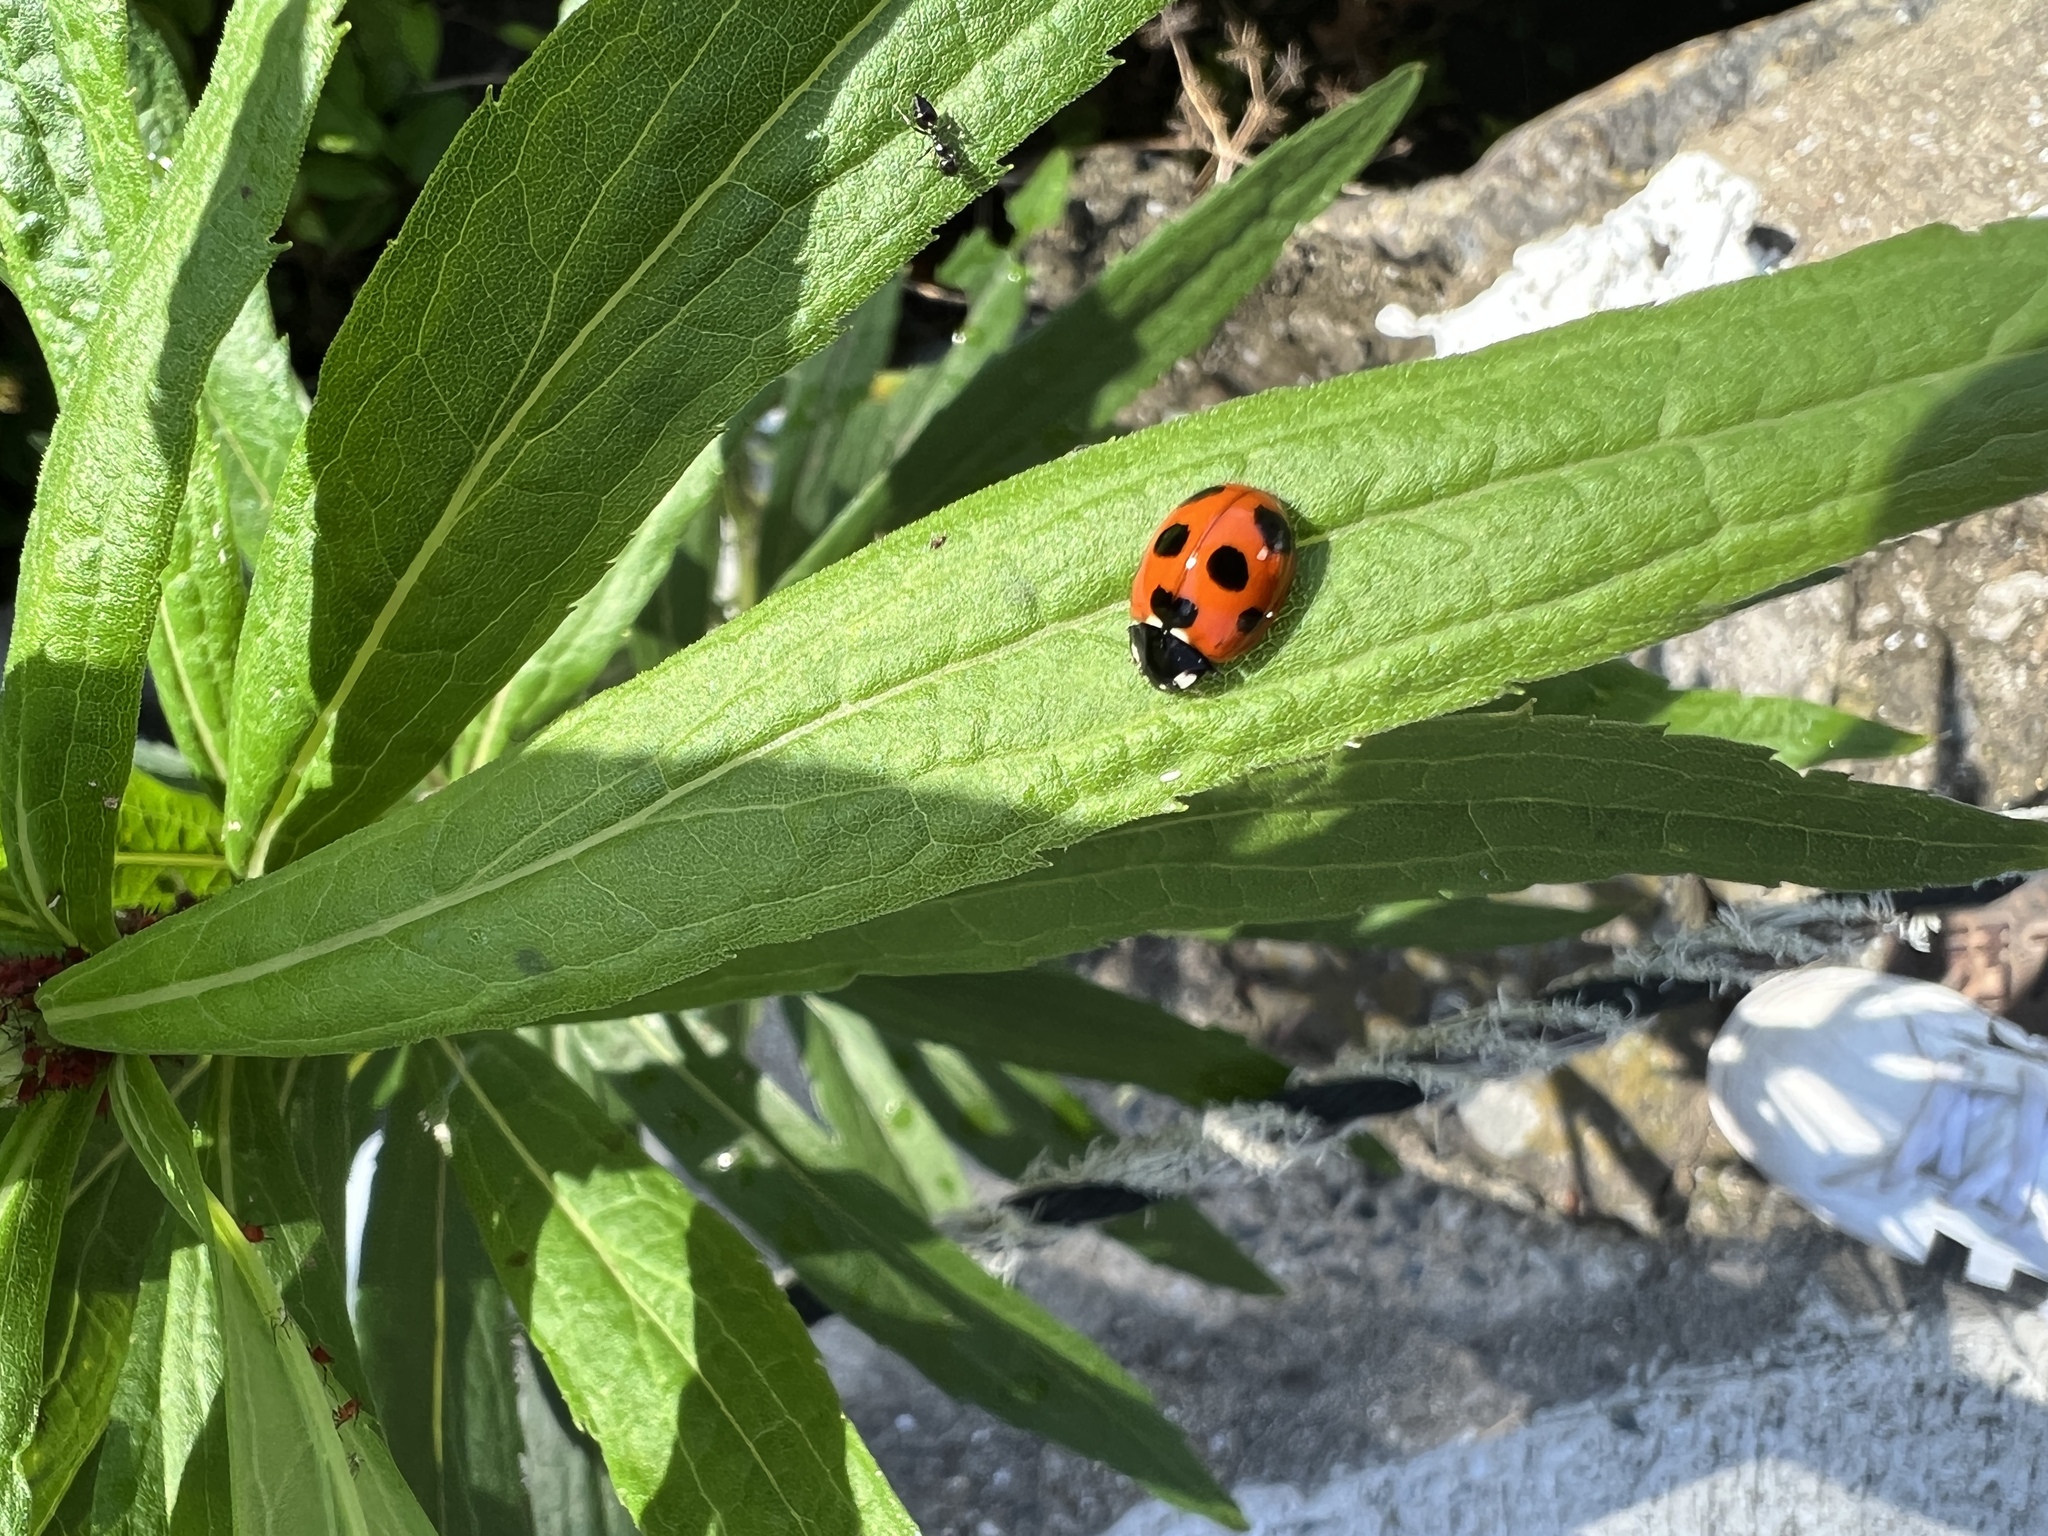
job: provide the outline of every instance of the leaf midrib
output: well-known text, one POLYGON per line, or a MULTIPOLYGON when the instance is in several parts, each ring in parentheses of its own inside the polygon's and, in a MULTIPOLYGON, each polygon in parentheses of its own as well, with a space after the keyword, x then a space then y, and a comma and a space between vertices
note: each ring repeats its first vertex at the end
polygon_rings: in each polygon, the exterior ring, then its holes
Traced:
MULTIPOLYGON (((252 849, 249 876, 262 874, 273 842, 288 816, 299 784, 331 733, 335 720, 378 651, 383 638, 427 568, 454 531, 482 477, 565 366, 687 230, 714 194, 729 184, 760 140, 782 120, 893 0, 877 0, 855 25, 848 27, 830 50, 736 151, 623 283, 619 284, 549 364, 498 433, 473 462, 378 613, 331 698, 308 728, 300 750, 285 774, 252 849)), ((718 22, 707 28, 696 57, 663 97, 666 103, 690 80, 719 29, 738 7, 735 3, 722 11, 718 22)), ((606 178, 606 187, 634 163, 628 153, 606 178)), ((552 310, 563 273, 558 269, 551 277, 548 313, 552 310)), ((639 140, 652 131, 659 114, 649 112, 639 140)), ((544 317, 536 338, 546 335, 547 323, 544 317)))
MULTIPOLYGON (((734 771, 824 729, 954 673, 1046 642, 1050 638, 1093 625, 1124 606, 1116 600, 961 657, 854 700, 847 700, 725 761, 582 839, 504 873, 470 883, 372 923, 243 966, 153 988, 45 1010, 52 1023, 68 1023, 189 998, 279 972, 388 935, 574 859, 636 829, 669 806, 734 771)), ((1445 495, 1375 511, 1344 525, 1300 539, 1301 548, 1344 538, 1424 508, 1442 507, 1523 482, 1589 468, 1659 450, 1695 447, 1766 424, 1791 422, 1865 398, 1939 382, 1984 367, 1988 354, 1951 367, 1902 377, 1773 415, 1753 416, 1703 433, 1654 438, 1606 453, 1539 466, 1445 495)), ((1659 564, 1688 557, 1701 541, 1687 541, 1642 566, 1510 610, 1492 610, 1408 637, 1401 646, 1436 640, 1506 616, 1526 616, 1582 599, 1586 593, 1618 580, 1638 580, 1659 564)), ((1317 423, 1274 432, 1273 443, 1318 436, 1325 428, 1317 423)), ((1836 504, 1840 496, 1817 502, 1784 523, 1811 518, 1836 504)), ((1707 540, 1724 534, 1729 526, 1717 518, 1707 540)), ((2048 352, 2045 344, 2008 357, 2048 352)), ((1132 471, 1134 478, 1149 478, 1150 468, 1132 471)))
MULTIPOLYGON (((563 1215, 637 1313, 651 1322, 678 1358, 685 1362, 695 1381, 703 1387, 801 1529, 809 1526, 803 1511, 783 1489, 775 1471, 727 1405, 717 1385, 702 1371, 695 1353, 669 1329, 660 1312, 647 1302, 614 1261, 610 1245, 601 1239, 573 1203, 560 1199, 551 1174, 533 1157, 523 1141, 471 1073, 463 1053, 444 1039, 435 1042, 530 1176, 547 1195, 550 1209, 563 1215)), ((723 1511, 700 1476, 694 1458, 682 1456, 708 1507, 723 1511)), ((781 1402, 764 1373, 755 1368, 765 1387, 781 1402)), ((819 1462, 829 1480, 833 1469, 819 1462)), ((704 1308, 716 1319, 716 1307, 704 1308)))

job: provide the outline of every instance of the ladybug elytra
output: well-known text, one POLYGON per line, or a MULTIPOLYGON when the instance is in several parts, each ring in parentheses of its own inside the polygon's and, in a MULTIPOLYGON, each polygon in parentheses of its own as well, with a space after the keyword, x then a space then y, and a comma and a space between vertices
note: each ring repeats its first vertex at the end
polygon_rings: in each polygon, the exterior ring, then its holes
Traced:
POLYGON ((1269 493, 1240 483, 1207 488, 1176 507, 1153 533, 1132 585, 1130 638, 1135 665, 1157 688, 1177 692, 1189 689, 1215 667, 1247 652, 1261 642, 1289 592, 1295 565, 1295 538, 1286 505, 1269 493))

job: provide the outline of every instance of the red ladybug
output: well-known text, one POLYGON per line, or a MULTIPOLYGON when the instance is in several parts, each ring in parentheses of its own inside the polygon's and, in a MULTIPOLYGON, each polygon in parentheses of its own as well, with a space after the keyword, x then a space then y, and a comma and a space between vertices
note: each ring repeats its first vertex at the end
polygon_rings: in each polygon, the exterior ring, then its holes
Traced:
POLYGON ((1133 659, 1145 677, 1162 690, 1186 691, 1216 666, 1246 653, 1261 641, 1288 594, 1294 572, 1295 540, 1286 506, 1272 494, 1239 483, 1207 488, 1178 506, 1153 533, 1132 585, 1130 637, 1133 659))

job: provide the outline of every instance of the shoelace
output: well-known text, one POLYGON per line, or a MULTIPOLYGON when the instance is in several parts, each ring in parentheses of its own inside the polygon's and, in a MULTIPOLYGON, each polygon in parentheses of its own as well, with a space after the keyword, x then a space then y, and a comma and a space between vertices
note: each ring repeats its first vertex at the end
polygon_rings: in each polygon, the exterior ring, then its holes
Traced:
POLYGON ((1946 1079, 1934 1084, 1888 1162, 1884 1185, 1892 1188, 1915 1176, 1931 1177, 1949 1188, 1951 1203, 1958 1207, 1979 1206, 2015 1223, 2037 1199, 2048 1209, 2044 1153, 2048 1153, 2048 1074, 2024 1073, 2019 1093, 1946 1079))

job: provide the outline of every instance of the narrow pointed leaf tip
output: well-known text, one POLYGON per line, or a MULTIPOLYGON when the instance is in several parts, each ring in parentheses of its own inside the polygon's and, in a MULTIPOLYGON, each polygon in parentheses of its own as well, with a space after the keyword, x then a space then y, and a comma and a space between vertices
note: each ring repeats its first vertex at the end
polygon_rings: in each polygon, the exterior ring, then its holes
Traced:
POLYGON ((1548 331, 1469 355, 1269 392, 1071 455, 985 490, 943 514, 946 542, 911 527, 767 601, 655 670, 591 700, 510 759, 392 814, 340 846, 169 919, 46 986, 45 1017, 64 1038, 109 1049, 246 1052, 336 1051, 601 1009, 705 971, 746 948, 796 941, 1031 869, 1041 854, 1270 766, 1335 750, 1341 741, 1498 696, 1512 679, 1552 675, 1687 629, 1745 597, 1900 533, 2041 488, 2048 460, 2048 225, 2021 220, 1972 235, 1929 229, 1833 261, 1548 331), (1268 486, 1298 510, 1305 529, 1295 596, 1266 647, 1198 698, 1165 698, 1133 677, 1123 636, 1131 563, 1162 508, 1228 479, 1268 486))
POLYGON ((598 578, 695 455, 756 390, 831 337, 833 327, 996 174, 1000 155, 1109 70, 1108 50, 1148 17, 1151 0, 899 0, 817 0, 773 9, 634 3, 590 5, 573 14, 457 136, 328 352, 302 452, 286 475, 251 599, 251 644, 238 662, 229 821, 238 866, 269 870, 368 821, 409 791, 598 578), (942 178, 898 114, 922 90, 958 123, 974 175, 942 178))

